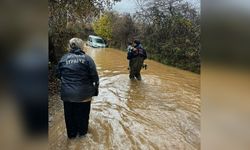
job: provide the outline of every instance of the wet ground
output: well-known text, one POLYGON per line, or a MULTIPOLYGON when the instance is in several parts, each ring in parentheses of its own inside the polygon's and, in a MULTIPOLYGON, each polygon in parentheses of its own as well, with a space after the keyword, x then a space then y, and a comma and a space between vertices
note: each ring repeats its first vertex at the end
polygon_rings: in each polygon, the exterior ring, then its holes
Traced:
POLYGON ((100 78, 100 83, 99 96, 93 98, 90 115, 89 132, 86 137, 69 140, 67 139, 62 106, 59 95, 50 96, 49 137, 49 143, 50 149, 57 150, 72 149, 72 150, 95 149, 112 149, 117 150, 144 149, 142 150, 152 149, 189 150, 200 149, 200 113, 201 109, 200 92, 200 75, 178 69, 161 64, 154 61, 146 60, 145 63, 149 65, 147 70, 142 70, 142 81, 130 81, 128 75, 126 53, 113 49, 96 49, 88 48, 87 53, 95 60, 100 78))

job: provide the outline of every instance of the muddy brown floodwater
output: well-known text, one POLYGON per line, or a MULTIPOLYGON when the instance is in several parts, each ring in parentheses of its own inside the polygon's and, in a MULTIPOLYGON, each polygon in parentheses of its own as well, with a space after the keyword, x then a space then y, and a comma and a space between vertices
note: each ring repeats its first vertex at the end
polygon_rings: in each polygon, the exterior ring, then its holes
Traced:
POLYGON ((130 81, 128 75, 126 53, 113 49, 98 49, 86 48, 88 54, 95 60, 100 78, 100 83, 99 96, 93 98, 90 115, 89 132, 86 137, 72 140, 67 139, 63 113, 62 103, 58 95, 50 96, 49 137, 49 145, 51 150, 83 150, 87 149, 114 150, 123 150, 140 149, 145 150, 149 149, 178 150, 192 150, 200 149, 200 119, 201 115, 200 86, 200 75, 174 68, 149 60, 144 61, 148 64, 148 70, 142 70, 142 81, 130 81))

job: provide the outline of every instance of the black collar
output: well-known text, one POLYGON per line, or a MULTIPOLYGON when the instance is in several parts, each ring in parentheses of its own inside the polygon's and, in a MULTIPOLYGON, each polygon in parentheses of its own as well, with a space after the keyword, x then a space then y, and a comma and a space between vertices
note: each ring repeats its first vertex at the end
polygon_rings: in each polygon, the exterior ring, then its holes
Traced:
POLYGON ((74 48, 76 49, 72 49, 71 48, 70 53, 79 54, 84 54, 86 53, 79 48, 74 48))

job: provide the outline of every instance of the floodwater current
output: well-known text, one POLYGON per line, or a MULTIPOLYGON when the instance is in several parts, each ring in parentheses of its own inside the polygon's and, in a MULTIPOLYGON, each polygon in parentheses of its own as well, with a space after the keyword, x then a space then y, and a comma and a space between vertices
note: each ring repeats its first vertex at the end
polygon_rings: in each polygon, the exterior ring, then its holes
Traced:
POLYGON ((57 150, 83 150, 87 149, 114 150, 135 150, 140 149, 145 150, 149 149, 178 150, 195 150, 200 149, 200 120, 201 116, 200 83, 200 75, 167 66, 151 60, 144 61, 148 66, 147 70, 142 69, 142 81, 130 81, 128 75, 128 63, 125 52, 114 49, 101 49, 85 48, 87 52, 95 61, 100 78, 99 96, 93 98, 90 115, 89 126, 89 131, 86 137, 78 138, 71 140, 67 139, 63 111, 62 103, 59 96, 55 95, 50 98, 49 136, 49 143, 50 149, 57 150))

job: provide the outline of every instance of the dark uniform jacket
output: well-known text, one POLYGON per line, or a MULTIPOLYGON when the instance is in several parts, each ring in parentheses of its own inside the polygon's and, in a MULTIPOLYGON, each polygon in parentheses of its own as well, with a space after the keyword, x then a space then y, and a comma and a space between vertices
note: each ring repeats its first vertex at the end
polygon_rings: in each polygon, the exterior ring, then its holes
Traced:
POLYGON ((145 60, 147 58, 147 54, 144 48, 142 48, 141 44, 139 44, 133 48, 136 48, 136 50, 134 50, 128 51, 127 55, 127 59, 130 60, 139 56, 144 58, 145 60))
POLYGON ((76 102, 80 102, 93 96, 97 96, 98 91, 99 79, 95 64, 92 58, 84 53, 81 49, 72 49, 71 51, 63 56, 59 62, 57 69, 57 76, 61 81, 61 98, 63 101, 76 102))

